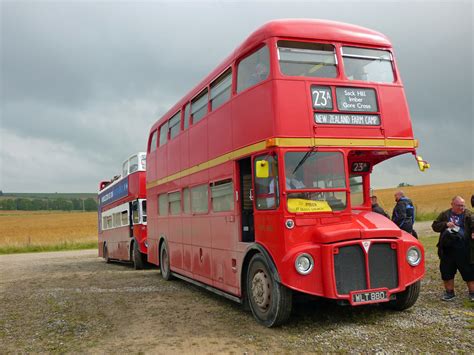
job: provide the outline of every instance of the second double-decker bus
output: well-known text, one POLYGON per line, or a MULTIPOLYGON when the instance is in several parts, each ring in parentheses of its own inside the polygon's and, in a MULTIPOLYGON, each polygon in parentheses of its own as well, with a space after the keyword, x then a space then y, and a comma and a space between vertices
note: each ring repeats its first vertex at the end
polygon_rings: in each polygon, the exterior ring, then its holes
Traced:
POLYGON ((98 246, 99 256, 103 257, 107 262, 111 260, 132 261, 136 269, 143 269, 147 262, 147 226, 146 203, 146 152, 140 152, 131 156, 123 162, 121 174, 108 181, 102 181, 99 185, 98 230, 98 246))
MULTIPOLYGON (((257 321, 269 327, 284 323, 290 315, 293 291, 336 300, 353 306, 371 303, 382 303, 399 310, 411 307, 417 300, 424 271, 424 252, 421 243, 386 218, 371 211, 370 195, 370 175, 375 165, 401 154, 416 154, 417 142, 414 138, 403 87, 389 40, 382 34, 362 27, 327 21, 297 19, 271 21, 254 32, 221 64, 151 127, 148 143, 147 195, 149 203, 148 228, 148 261, 160 266, 163 278, 181 278, 248 305, 257 321)), ((425 162, 417 158, 421 170, 427 167, 425 162)))

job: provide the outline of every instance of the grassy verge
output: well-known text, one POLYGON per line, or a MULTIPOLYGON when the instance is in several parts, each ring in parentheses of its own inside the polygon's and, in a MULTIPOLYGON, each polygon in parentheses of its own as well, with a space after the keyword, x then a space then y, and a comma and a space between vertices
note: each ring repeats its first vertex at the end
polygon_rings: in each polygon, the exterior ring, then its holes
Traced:
POLYGON ((415 218, 416 221, 434 221, 439 216, 440 212, 438 211, 434 211, 430 212, 417 212, 415 218))
POLYGON ((38 244, 20 245, 16 245, 0 246, 0 255, 9 254, 26 253, 37 252, 60 251, 91 249, 97 248, 97 241, 93 242, 63 242, 55 244, 50 244, 44 245, 38 244))

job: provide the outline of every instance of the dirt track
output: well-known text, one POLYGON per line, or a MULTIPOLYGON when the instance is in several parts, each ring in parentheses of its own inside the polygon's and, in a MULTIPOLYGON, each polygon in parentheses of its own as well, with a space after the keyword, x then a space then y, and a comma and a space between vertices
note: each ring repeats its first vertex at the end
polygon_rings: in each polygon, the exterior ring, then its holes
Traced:
POLYGON ((417 304, 409 310, 401 313, 387 311, 378 306, 342 307, 326 301, 298 300, 289 323, 277 329, 267 329, 255 323, 251 314, 243 310, 239 305, 181 281, 164 282, 156 269, 136 271, 125 264, 107 264, 98 257, 95 250, 11 255, 0 256, 0 349, 4 352, 87 352, 206 353, 285 352, 340 351, 418 351, 441 352, 457 350, 473 354, 473 325, 474 309, 466 300, 465 285, 457 281, 458 299, 450 304, 439 301, 440 289, 434 253, 428 252, 428 271, 422 285, 422 292, 417 304))

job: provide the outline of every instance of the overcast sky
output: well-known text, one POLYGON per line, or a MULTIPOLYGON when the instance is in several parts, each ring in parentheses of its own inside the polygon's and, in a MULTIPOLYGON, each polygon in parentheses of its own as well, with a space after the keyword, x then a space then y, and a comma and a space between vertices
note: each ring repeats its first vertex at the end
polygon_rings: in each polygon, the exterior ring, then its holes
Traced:
POLYGON ((415 135, 420 142, 419 154, 431 163, 432 168, 424 173, 419 172, 412 155, 395 158, 376 167, 372 179, 373 187, 392 187, 401 182, 424 184, 474 179, 473 102, 473 6, 471 1, 424 2, 406 1, 342 1, 328 2, 314 1, 186 1, 115 2, 111 1, 1 1, 1 59, 0 190, 7 192, 96 192, 99 180, 110 178, 120 171, 121 162, 134 152, 144 151, 148 132, 152 124, 215 67, 256 28, 269 20, 284 18, 311 18, 341 21, 363 26, 382 32, 391 39, 408 98, 415 135))

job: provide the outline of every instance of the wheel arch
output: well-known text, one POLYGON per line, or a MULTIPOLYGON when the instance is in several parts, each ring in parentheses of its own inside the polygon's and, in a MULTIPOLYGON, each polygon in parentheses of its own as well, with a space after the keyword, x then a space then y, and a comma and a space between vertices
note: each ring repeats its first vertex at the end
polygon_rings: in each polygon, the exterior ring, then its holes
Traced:
POLYGON ((169 251, 169 246, 167 242, 166 238, 164 235, 160 235, 158 245, 158 251, 157 249, 158 256, 157 258, 158 262, 158 266, 162 265, 161 264, 161 249, 163 244, 167 244, 166 245, 168 249, 168 253, 169 251))
POLYGON ((246 296, 246 279, 250 262, 253 256, 257 254, 262 254, 265 259, 270 270, 275 280, 279 283, 281 283, 281 280, 278 271, 272 258, 270 254, 262 244, 255 243, 248 248, 242 262, 242 268, 240 277, 241 293, 241 297, 245 304, 247 299, 246 296))

